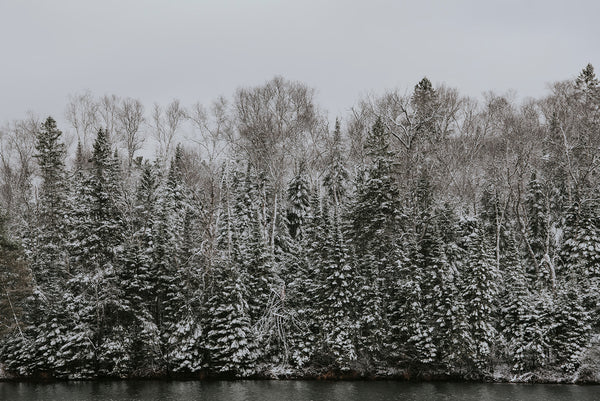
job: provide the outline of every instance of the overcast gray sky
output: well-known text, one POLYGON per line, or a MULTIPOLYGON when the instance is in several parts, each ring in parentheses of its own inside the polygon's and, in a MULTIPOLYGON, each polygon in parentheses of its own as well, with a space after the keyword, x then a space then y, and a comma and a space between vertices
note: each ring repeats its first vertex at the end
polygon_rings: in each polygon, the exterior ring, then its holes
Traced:
POLYGON ((500 93, 515 89, 520 98, 543 95, 549 82, 572 78, 589 62, 600 68, 600 1, 510 0, 499 1, 470 0, 370 1, 312 0, 220 0, 115 0, 90 1, 76 0, 0 0, 0 123, 23 117, 28 109, 42 116, 53 115, 62 121, 68 95, 88 89, 95 95, 114 94, 139 98, 149 107, 154 101, 164 104, 177 97, 186 105, 199 101, 206 104, 219 95, 230 96, 237 87, 262 84, 276 75, 303 82, 317 89, 317 102, 329 111, 330 116, 343 115, 364 93, 397 87, 408 91, 426 74, 434 84, 444 83, 472 97, 490 89, 500 93))

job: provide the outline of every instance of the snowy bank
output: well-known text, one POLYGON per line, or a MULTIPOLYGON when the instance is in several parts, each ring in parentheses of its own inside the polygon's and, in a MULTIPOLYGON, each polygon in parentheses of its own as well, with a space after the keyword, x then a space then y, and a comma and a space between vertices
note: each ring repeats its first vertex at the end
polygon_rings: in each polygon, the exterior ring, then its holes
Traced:
POLYGON ((0 380, 10 379, 9 378, 9 376, 5 370, 5 369, 4 365, 0 363, 0 380))

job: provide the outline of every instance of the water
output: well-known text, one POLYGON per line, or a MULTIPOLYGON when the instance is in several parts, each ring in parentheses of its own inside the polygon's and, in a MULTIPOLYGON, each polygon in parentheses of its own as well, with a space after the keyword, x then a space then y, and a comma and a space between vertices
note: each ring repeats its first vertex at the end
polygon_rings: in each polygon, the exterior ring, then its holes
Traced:
POLYGON ((294 400, 333 401, 424 400, 428 401, 447 400, 479 400, 483 401, 516 400, 538 401, 569 400, 583 401, 600 399, 600 386, 499 384, 458 383, 452 382, 420 383, 410 383, 390 381, 363 382, 269 381, 108 381, 104 382, 17 383, 0 383, 0 400, 13 401, 48 400, 76 400, 149 401, 223 400, 232 401, 289 401, 294 400))

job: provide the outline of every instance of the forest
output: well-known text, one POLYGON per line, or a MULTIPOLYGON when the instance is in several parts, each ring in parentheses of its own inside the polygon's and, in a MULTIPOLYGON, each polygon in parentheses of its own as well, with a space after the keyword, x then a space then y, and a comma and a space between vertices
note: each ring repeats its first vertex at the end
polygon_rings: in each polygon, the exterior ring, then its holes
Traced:
POLYGON ((550 84, 546 97, 515 102, 514 96, 487 93, 479 100, 460 95, 458 90, 423 79, 408 91, 393 90, 364 97, 333 123, 315 101, 316 90, 278 76, 260 86, 240 88, 229 98, 221 97, 209 105, 156 104, 149 110, 137 99, 82 93, 69 98, 62 127, 51 117, 40 119, 34 115, 5 125, 0 132, 0 373, 6 378, 31 379, 266 377, 322 378, 391 377, 407 379, 452 378, 482 380, 600 382, 600 85, 589 63, 575 78, 550 84))

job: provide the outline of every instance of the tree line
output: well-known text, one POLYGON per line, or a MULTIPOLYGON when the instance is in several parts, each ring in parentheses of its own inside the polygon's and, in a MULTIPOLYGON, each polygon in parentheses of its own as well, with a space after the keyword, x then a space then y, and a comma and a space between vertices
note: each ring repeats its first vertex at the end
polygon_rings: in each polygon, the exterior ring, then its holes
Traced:
POLYGON ((364 98, 331 129, 310 88, 278 77, 258 87, 238 89, 231 101, 221 97, 208 108, 198 105, 186 109, 177 100, 164 108, 156 104, 149 120, 140 101, 107 96, 97 99, 88 94, 71 98, 66 115, 75 135, 65 137, 51 116, 40 124, 32 117, 5 127, 1 140, 0 197, 0 361, 8 373, 19 376, 68 378, 224 375, 242 377, 273 374, 403 374, 409 377, 431 374, 465 377, 542 378, 551 376, 576 380, 597 380, 599 343, 600 211, 599 207, 600 86, 590 64, 575 79, 552 84, 549 96, 517 104, 508 97, 488 93, 482 103, 459 95, 458 91, 422 79, 409 94, 397 90, 364 98), (156 159, 139 156, 146 130, 154 135, 156 159))

